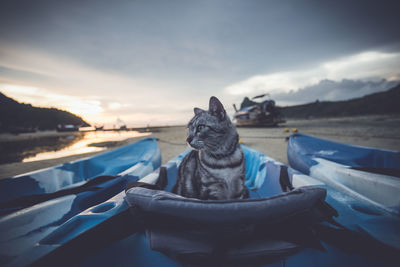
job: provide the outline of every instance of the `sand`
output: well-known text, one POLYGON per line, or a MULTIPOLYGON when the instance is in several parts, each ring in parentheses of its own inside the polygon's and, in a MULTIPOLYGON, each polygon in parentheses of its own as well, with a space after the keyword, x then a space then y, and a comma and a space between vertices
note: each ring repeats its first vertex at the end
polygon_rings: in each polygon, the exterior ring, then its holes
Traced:
MULTIPOLYGON (((394 150, 400 151, 400 119, 395 116, 369 116, 365 117, 359 117, 328 119, 289 120, 284 124, 278 127, 270 128, 238 128, 239 135, 244 144, 258 150, 279 161, 288 164, 286 155, 287 143, 287 137, 295 130, 301 133, 308 134, 322 138, 349 144, 394 150)), ((163 164, 188 148, 185 142, 186 136, 186 128, 183 126, 175 126, 171 127, 166 127, 156 128, 151 136, 158 138, 161 151, 163 164)), ((0 165, 0 178, 4 178, 52 166, 96 154, 97 153, 90 153, 55 159, 23 163, 13 163, 0 165)), ((114 145, 122 145, 140 140, 142 138, 130 138, 114 145)))

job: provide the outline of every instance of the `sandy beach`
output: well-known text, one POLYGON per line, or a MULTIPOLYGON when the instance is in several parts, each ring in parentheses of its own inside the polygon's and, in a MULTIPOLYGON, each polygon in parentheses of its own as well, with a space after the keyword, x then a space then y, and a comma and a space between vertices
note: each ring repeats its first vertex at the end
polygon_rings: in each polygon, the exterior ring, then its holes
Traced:
MULTIPOLYGON (((348 144, 394 150, 400 151, 400 118, 393 116, 367 116, 360 117, 325 119, 295 120, 289 120, 284 124, 278 127, 270 128, 238 128, 239 135, 243 143, 248 146, 258 150, 279 161, 287 164, 287 158, 286 154, 287 144, 287 137, 294 131, 348 144)), ((166 162, 188 148, 185 142, 186 136, 186 126, 171 126, 169 127, 159 127, 150 129, 152 132, 151 136, 158 138, 162 156, 162 164, 166 162)), ((0 165, 0 178, 4 178, 52 166, 66 162, 94 155, 102 152, 94 152, 53 159, 28 162, 20 162, 4 164, 0 165)), ((117 142, 113 142, 107 149, 112 149, 116 147, 137 141, 145 137, 136 137, 117 142)), ((7 135, 0 138, 9 138, 9 140, 13 140, 24 137, 7 135)), ((36 135, 43 135, 46 133, 36 133, 36 135)), ((57 133, 62 135, 66 133, 57 133)))

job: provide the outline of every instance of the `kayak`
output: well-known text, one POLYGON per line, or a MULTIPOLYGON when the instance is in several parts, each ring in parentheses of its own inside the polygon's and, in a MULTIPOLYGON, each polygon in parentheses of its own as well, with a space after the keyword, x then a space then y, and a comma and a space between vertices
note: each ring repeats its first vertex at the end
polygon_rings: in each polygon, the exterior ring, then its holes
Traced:
POLYGON ((2 251, 3 265, 18 266, 32 265, 37 266, 56 264, 60 265, 99 266, 159 266, 204 265, 268 266, 397 266, 400 259, 400 219, 365 204, 352 196, 339 191, 323 182, 301 173, 253 149, 243 146, 246 162, 246 184, 250 190, 250 198, 245 200, 217 201, 204 201, 178 196, 170 192, 176 181, 178 167, 183 158, 189 151, 183 153, 140 180, 132 187, 102 203, 94 206, 74 216, 45 236, 38 242, 13 257, 8 256, 9 251, 2 251))
POLYGON ((2 192, 13 189, 19 186, 24 187, 24 181, 28 184, 26 188, 8 194, 7 199, 15 198, 2 206, 9 205, 3 212, 7 214, 0 217, 0 264, 21 254, 26 249, 32 246, 72 217, 90 207, 103 202, 121 192, 129 182, 138 180, 161 166, 161 153, 155 138, 147 138, 137 142, 96 156, 19 176, 8 180, 1 185, 2 192), (29 195, 27 188, 32 190, 31 195, 29 195), (19 204, 13 206, 10 204, 19 204))
POLYGON ((290 166, 299 171, 322 181, 338 190, 354 197, 366 204, 395 215, 400 216, 400 152, 366 147, 348 145, 321 139, 303 134, 293 134, 289 140, 287 155, 290 166))
POLYGON ((114 176, 136 165, 141 162, 151 161, 154 168, 158 168, 160 164, 160 152, 156 140, 152 138, 148 138, 138 142, 94 156, 66 163, 56 166, 0 180, 0 215, 6 214, 58 196, 69 194, 69 191, 83 188, 86 192, 87 187, 94 186, 114 178, 105 176, 114 176))

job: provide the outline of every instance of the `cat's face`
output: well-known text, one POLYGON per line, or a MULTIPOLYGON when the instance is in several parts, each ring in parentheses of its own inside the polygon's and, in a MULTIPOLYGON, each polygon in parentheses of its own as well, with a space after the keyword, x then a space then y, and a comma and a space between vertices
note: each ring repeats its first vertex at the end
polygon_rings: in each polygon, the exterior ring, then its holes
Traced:
POLYGON ((187 141, 190 146, 197 150, 205 149, 208 150, 216 150, 223 140, 227 132, 231 129, 232 125, 221 102, 215 97, 211 97, 208 111, 197 108, 194 109, 195 116, 191 120, 188 124, 188 134, 187 141))

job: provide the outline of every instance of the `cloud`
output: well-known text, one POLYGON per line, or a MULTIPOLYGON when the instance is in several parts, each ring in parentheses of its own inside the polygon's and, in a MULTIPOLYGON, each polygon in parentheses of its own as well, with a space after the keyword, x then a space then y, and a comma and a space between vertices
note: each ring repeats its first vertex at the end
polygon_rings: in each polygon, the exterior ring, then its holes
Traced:
MULTIPOLYGON (((389 53, 373 51, 355 54, 350 56, 324 62, 314 67, 306 68, 310 63, 305 61, 303 69, 290 71, 275 71, 265 75, 250 76, 253 70, 243 71, 248 68, 245 61, 252 57, 242 53, 239 63, 221 62, 217 55, 222 53, 212 45, 205 46, 204 42, 199 44, 193 41, 184 43, 177 47, 174 54, 168 49, 161 53, 172 58, 181 55, 179 60, 185 61, 183 72, 179 67, 175 73, 169 71, 174 65, 168 60, 160 66, 162 76, 153 65, 146 65, 144 61, 134 59, 127 57, 126 61, 146 70, 145 75, 136 69, 128 68, 124 71, 113 69, 112 57, 103 59, 111 64, 108 68, 96 67, 77 58, 27 45, 5 43, 0 44, 0 89, 12 98, 41 106, 51 106, 65 109, 82 116, 90 123, 113 124, 118 116, 128 124, 167 123, 185 123, 192 116, 193 106, 206 108, 210 95, 218 96, 229 113, 233 113, 232 103, 238 104, 245 95, 251 96, 260 93, 269 92, 274 99, 279 99, 278 105, 293 103, 297 101, 308 102, 307 95, 323 100, 324 95, 328 96, 324 90, 311 89, 295 94, 301 88, 306 89, 311 86, 321 86, 320 81, 326 79, 339 83, 344 78, 364 81, 383 77, 389 80, 395 80, 400 78, 396 71, 400 69, 400 53, 389 53), (243 81, 231 84, 238 77, 249 77, 243 81), (222 68, 232 75, 217 71, 222 68), (186 53, 180 54, 183 45, 186 53), (231 85, 224 89, 227 83, 231 85), (186 57, 189 53, 193 56, 186 57)), ((346 95, 345 90, 337 90, 325 85, 326 90, 331 90, 331 100, 346 95)), ((275 69, 282 69, 282 62, 271 59, 270 65, 275 69)), ((347 95, 363 93, 369 90, 352 89, 347 95)), ((251 63, 252 67, 260 69, 259 65, 251 63)), ((149 50, 157 51, 158 45, 149 50)), ((111 51, 121 51, 116 48, 111 51)))
POLYGON ((195 100, 192 94, 184 91, 179 83, 168 83, 155 79, 151 80, 129 76, 114 72, 94 69, 68 58, 18 46, 3 46, 0 50, 0 90, 9 96, 21 101, 44 107, 57 107, 74 113, 93 123, 113 123, 117 117, 121 117, 129 124, 147 124, 146 121, 161 122, 157 115, 167 123, 179 120, 186 121, 186 117, 179 114, 183 110, 189 114, 196 101, 203 96, 200 92, 195 100))
POLYGON ((318 84, 322 80, 329 79, 335 81, 339 81, 343 79, 375 80, 380 77, 390 80, 400 80, 399 72, 400 66, 400 53, 392 53, 373 51, 368 51, 322 63, 315 67, 306 69, 293 71, 277 72, 269 74, 252 76, 245 80, 230 85, 225 88, 225 92, 230 95, 235 96, 255 95, 261 93, 270 93, 272 96, 298 90, 301 88, 318 84))
POLYGON ((0 73, 2 79, 9 79, 14 80, 38 87, 52 87, 51 91, 67 91, 71 94, 79 93, 80 95, 84 94, 88 95, 97 92, 103 93, 108 91, 112 88, 116 86, 121 89, 129 85, 130 88, 134 87, 136 81, 131 77, 122 76, 116 73, 100 71, 85 66, 74 60, 61 55, 57 56, 33 49, 20 46, 3 45, 0 50, 0 66, 7 70, 0 73), (8 74, 14 73, 13 76, 8 74), (81 90, 85 87, 85 91, 81 90))
POLYGON ((307 103, 312 102, 317 100, 322 101, 337 101, 360 97, 369 94, 385 91, 394 87, 400 83, 400 80, 390 81, 384 79, 377 81, 368 81, 343 79, 343 80, 338 82, 330 80, 322 80, 317 84, 305 87, 298 90, 285 93, 276 94, 273 98, 277 101, 279 105, 289 105, 307 103))

